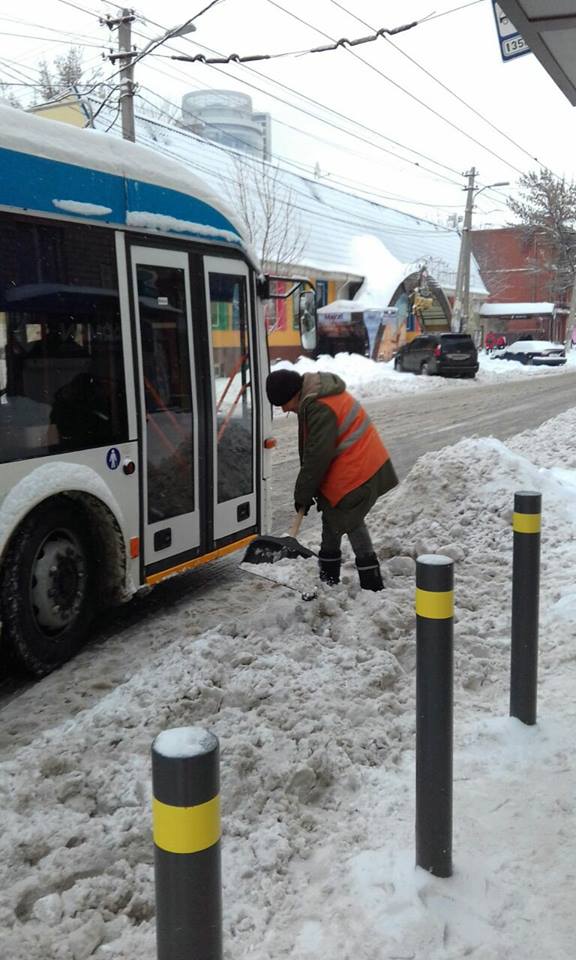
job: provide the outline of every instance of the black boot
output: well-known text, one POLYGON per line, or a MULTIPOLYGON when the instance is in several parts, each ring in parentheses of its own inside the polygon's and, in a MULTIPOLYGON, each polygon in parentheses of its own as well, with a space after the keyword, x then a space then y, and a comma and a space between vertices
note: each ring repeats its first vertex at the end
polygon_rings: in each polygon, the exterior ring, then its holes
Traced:
POLYGON ((361 588, 366 590, 377 591, 384 589, 378 560, 375 553, 371 553, 356 558, 356 564, 359 576, 361 588))
POLYGON ((331 585, 337 585, 340 581, 341 557, 341 550, 336 551, 320 551, 318 555, 320 575, 320 580, 331 585))

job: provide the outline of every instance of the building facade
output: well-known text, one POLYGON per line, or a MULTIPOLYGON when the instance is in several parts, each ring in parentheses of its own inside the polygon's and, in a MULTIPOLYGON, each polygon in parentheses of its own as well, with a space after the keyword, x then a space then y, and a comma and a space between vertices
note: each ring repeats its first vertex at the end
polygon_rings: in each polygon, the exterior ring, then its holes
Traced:
POLYGON ((266 159, 271 157, 271 123, 269 114, 252 111, 252 100, 250 96, 236 91, 217 90, 192 91, 182 97, 182 125, 197 136, 239 151, 266 159))
POLYGON ((546 302, 558 299, 555 287, 557 282, 556 272, 551 267, 551 251, 541 232, 519 225, 504 228, 473 230, 471 236, 472 249, 484 281, 490 292, 488 302, 546 302))
POLYGON ((521 225, 502 228, 471 231, 471 245, 484 282, 489 291, 489 296, 480 311, 480 323, 484 335, 489 332, 504 333, 509 343, 528 336, 556 341, 565 341, 571 291, 555 265, 556 258, 548 240, 541 231, 521 225))

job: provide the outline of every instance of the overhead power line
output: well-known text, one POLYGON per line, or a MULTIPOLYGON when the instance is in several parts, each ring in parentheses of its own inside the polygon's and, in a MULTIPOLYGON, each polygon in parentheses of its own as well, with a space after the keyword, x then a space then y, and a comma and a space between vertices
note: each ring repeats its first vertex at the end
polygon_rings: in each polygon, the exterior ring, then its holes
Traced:
MULTIPOLYGON (((502 157, 490 148, 443 115, 433 107, 408 90, 354 51, 346 48, 347 52, 371 70, 408 96, 439 119, 473 142, 478 146, 521 175, 523 171, 502 157)), ((267 0, 267 2, 297 21, 331 40, 326 32, 288 10, 275 0, 267 0)))
POLYGON ((451 9, 447 11, 442 12, 429 15, 426 19, 427 22, 446 16, 453 14, 462 10, 476 5, 480 3, 484 3, 486 0, 472 0, 472 2, 467 3, 451 9))
POLYGON ((64 5, 70 7, 79 11, 94 17, 99 18, 99 14, 94 11, 88 9, 75 3, 70 0, 57 0, 64 5))
MULTIPOLYGON (((455 99, 472 112, 501 136, 507 140, 520 151, 544 168, 545 165, 540 160, 508 134, 497 126, 477 109, 465 100, 436 76, 421 63, 412 57, 398 45, 388 38, 384 38, 389 45, 447 92, 455 99)), ((331 3, 357 21, 370 29, 371 25, 336 0, 330 0, 331 3)), ((475 0, 475 3, 465 5, 471 7, 482 0, 475 0)))
MULTIPOLYGON (((353 124, 371 135, 376 136, 457 176, 461 176, 460 171, 423 153, 415 148, 396 140, 377 130, 359 122, 336 110, 279 81, 264 76, 253 68, 243 65, 244 69, 254 74, 258 79, 275 85, 283 89, 307 102, 320 107, 345 122, 353 124)), ((243 84, 264 94, 306 115, 351 137, 367 144, 381 152, 387 153, 406 163, 416 166, 420 170, 425 171, 454 185, 461 186, 461 180, 456 181, 437 171, 431 170, 423 164, 374 143, 366 138, 322 117, 259 86, 246 80, 242 80, 243 84)), ((185 42, 203 47, 213 53, 218 52, 201 44, 189 37, 182 37, 185 42)), ((223 75, 228 80, 229 76, 225 71, 214 65, 210 64, 212 70, 223 75)), ((148 19, 152 25, 161 29, 165 29, 162 24, 148 19)))
MULTIPOLYGON (((371 202, 389 201, 433 208, 449 208, 460 209, 462 204, 445 204, 420 201, 394 194, 386 194, 363 182, 337 176, 330 174, 330 185, 340 185, 349 191, 351 186, 358 192, 366 194, 374 198, 371 202)), ((291 173, 286 167, 294 167, 299 171, 298 175, 309 179, 313 177, 313 173, 309 165, 303 164, 277 153, 271 155, 271 160, 280 161, 277 167, 291 173)), ((155 105, 144 97, 140 98, 153 107, 158 113, 173 121, 173 117, 159 105, 155 105)), ((206 128, 217 130, 221 128, 216 124, 206 123, 199 115, 191 114, 193 118, 203 122, 206 128)), ((235 139, 244 146, 251 147, 252 145, 236 134, 235 139)), ((178 108, 177 104, 162 97, 163 102, 173 107, 178 108)), ((206 138, 212 146, 218 146, 217 141, 211 140, 209 134, 206 138)), ((139 88, 145 90, 155 97, 155 92, 149 88, 143 86, 139 88)), ((198 135, 186 130, 185 134, 198 140, 198 135)), ((179 133, 183 132, 181 128, 172 127, 173 131, 179 133)), ((327 185, 325 181, 322 185, 327 185)))
MULTIPOLYGON (((407 198, 402 198, 392 195, 383 194, 367 184, 351 180, 330 174, 331 181, 341 183, 345 186, 345 181, 349 184, 360 188, 363 192, 368 193, 388 199, 397 199, 402 202, 411 203, 417 206, 440 207, 453 207, 458 208, 461 204, 437 204, 416 200, 412 201, 407 198)), ((351 148, 346 147, 340 142, 336 143, 309 131, 304 130, 287 122, 275 117, 274 122, 279 125, 295 131, 314 140, 327 144, 332 147, 345 152, 353 153, 356 160, 360 158, 359 153, 351 148)), ((300 168, 310 175, 312 171, 311 166, 303 164, 275 152, 271 154, 273 159, 278 159, 291 166, 300 168)), ((153 66, 149 63, 148 65, 150 69, 172 80, 187 78, 187 76, 184 72, 179 70, 169 73, 159 68, 156 62, 153 66)), ((413 161, 398 154, 393 151, 389 151, 390 154, 405 162, 413 164, 425 175, 429 173, 437 180, 438 174, 419 163, 413 161)), ((304 110, 296 104, 283 100, 281 102, 286 103, 293 109, 303 112, 308 116, 312 116, 321 123, 325 122, 322 117, 304 110)), ((196 86, 201 89, 211 89, 209 84, 203 83, 195 79, 196 86)), ((337 126, 337 130, 345 133, 354 139, 357 135, 341 127, 337 126)), ((374 150, 381 150, 382 148, 372 142, 361 138, 363 142, 368 143, 374 150)), ((268 95, 275 99, 279 98, 260 87, 254 86, 254 88, 268 95)), ((380 132, 374 131, 375 135, 383 138, 393 143, 397 143, 380 132)), ((180 105, 175 103, 164 96, 163 101, 168 102, 177 109, 180 109, 180 105)), ((413 149, 403 144, 398 142, 400 147, 409 151, 413 149)), ((150 39, 145 34, 137 33, 142 39, 146 40, 150 39)), ((349 118, 342 114, 343 119, 353 122, 352 118, 349 118)), ((458 171, 447 168, 452 172, 458 175, 458 171)), ((455 181, 446 180, 459 186, 455 181)), ((257 76, 261 76, 255 71, 251 70, 257 76)), ((304 96, 296 92, 294 92, 298 96, 304 96)), ((372 159, 365 155, 364 159, 372 159)), ((431 159, 434 164, 438 162, 431 159)), ((250 68, 244 67, 244 69, 250 70, 250 68)), ((154 59, 158 59, 157 55, 154 59)))
POLYGON ((340 47, 348 48, 372 42, 386 35, 395 35, 413 29, 423 21, 415 21, 393 28, 379 28, 370 36, 352 39, 342 38, 327 45, 319 47, 273 54, 256 54, 241 56, 235 53, 224 56, 208 58, 203 54, 197 54, 193 56, 175 56, 171 59, 210 64, 245 63, 265 60, 269 60, 292 56, 300 56, 308 54, 322 53, 336 50, 340 47))
MULTIPOLYGON (((458 176, 458 171, 432 158, 427 156, 414 148, 403 144, 390 138, 376 130, 372 130, 368 127, 364 127, 366 131, 383 139, 415 155, 420 157, 437 166, 443 167, 450 172, 458 176)), ((316 114, 313 114, 273 94, 269 95, 291 107, 307 114, 323 123, 333 126, 337 130, 361 140, 372 147, 375 145, 372 142, 344 129, 338 125, 329 122, 320 117, 316 114)), ((417 166, 419 170, 425 171, 436 177, 440 177, 450 182, 455 182, 433 170, 426 167, 421 163, 411 160, 381 146, 377 146, 377 149, 390 155, 395 157, 405 163, 409 163, 417 166)), ((60 0, 58 1, 79 10, 91 16, 100 18, 96 12, 87 8, 71 2, 71 0, 60 0)), ((209 9, 223 0, 213 0, 186 23, 188 23, 198 18, 209 9)), ((150 23, 164 31, 164 36, 158 39, 158 44, 163 43, 169 38, 169 31, 159 23, 149 20, 150 23)), ((114 72, 109 76, 98 81, 98 83, 108 83, 114 80, 120 72, 120 70, 114 72)), ((316 103, 297 91, 282 84, 279 84, 289 91, 294 95, 299 96, 313 103, 316 103)), ((356 123, 352 119, 335 111, 330 111, 339 116, 347 122, 356 123)), ((134 64, 145 54, 140 54, 140 57, 134 56, 134 64)), ((154 46, 147 50, 145 56, 153 52, 154 46)), ((89 94, 97 84, 84 93, 89 94)), ((254 85, 256 89, 265 92, 260 88, 254 85)), ((332 108, 325 107, 323 108, 330 110, 332 108)), ((259 78, 260 74, 256 73, 259 78)))
MULTIPOLYGON (((461 186, 461 180, 455 181, 449 177, 427 167, 420 162, 401 155, 380 145, 375 145, 372 141, 360 136, 352 131, 345 129, 340 125, 327 120, 317 114, 307 110, 289 101, 274 94, 269 93, 256 85, 243 81, 247 85, 252 87, 280 101, 293 109, 296 109, 312 117, 325 125, 331 126, 339 132, 347 135, 366 143, 372 148, 376 147, 378 151, 387 153, 404 163, 408 163, 427 173, 436 178, 442 179, 457 186, 461 186)), ((343 120, 347 123, 351 123, 364 129, 372 136, 376 136, 393 144, 401 149, 420 157, 436 166, 441 167, 459 178, 461 173, 454 168, 422 153, 414 148, 393 139, 383 134, 364 125, 358 123, 349 117, 324 105, 320 104, 321 108, 329 111, 335 116, 343 120)), ((317 101, 313 100, 296 90, 277 81, 267 81, 277 84, 290 92, 291 95, 301 98, 310 102, 317 106, 317 101)), ((61 2, 74 7, 91 16, 99 16, 95 12, 79 5, 70 2, 70 0, 59 0, 61 2)), ((210 4, 201 11, 195 16, 198 17, 222 0, 214 0, 210 4)), ((104 82, 113 80, 117 76, 117 72, 108 77, 104 82)), ((263 78, 257 71, 252 70, 260 80, 269 78, 263 78)), ((166 33, 166 29, 160 24, 154 24, 157 26, 166 33)), ((223 71, 216 71, 221 73, 228 78, 228 74, 223 71)), ((166 36, 158 39, 165 43, 166 36)), ((115 5, 109 0, 105 0, 105 2, 110 2, 110 6, 115 5)), ((187 42, 195 42, 188 38, 187 42)), ((464 6, 471 6, 475 4, 468 4, 464 6)), ((249 66, 243 68, 250 70, 249 66)), ((155 23, 151 19, 149 23, 155 23)), ((147 51, 149 54, 153 48, 147 51)), ((216 69, 213 65, 212 69, 216 69)))
POLYGON ((68 45, 68 46, 101 48, 104 44, 82 41, 73 41, 69 38, 61 38, 47 37, 18 33, 6 32, 8 31, 0 31, 0 36, 5 37, 12 37, 29 40, 39 40, 46 43, 55 43, 68 45))
MULTIPOLYGON (((385 229, 398 236, 409 237, 413 235, 421 237, 426 234, 437 235, 438 231, 453 234, 452 230, 444 225, 438 224, 413 214, 405 213, 372 201, 365 201, 382 211, 396 212, 418 224, 423 223, 430 226, 431 230, 423 230, 418 227, 401 227, 395 224, 387 224, 381 220, 363 214, 360 218, 365 225, 385 229)), ((316 216, 342 223, 350 223, 346 218, 349 212, 339 207, 320 201, 330 211, 335 211, 338 216, 331 212, 324 212, 316 207, 314 212, 316 216)), ((197 142, 201 139, 188 132, 167 125, 144 115, 139 117, 144 121, 168 130, 177 135, 197 142)), ((163 145, 162 152, 187 165, 192 165, 186 158, 163 145)), ((194 157, 193 166, 195 170, 214 176, 214 169, 203 165, 194 157)), ((321 184, 322 189, 331 192, 337 197, 354 197, 327 184, 321 184)), ((228 156, 237 152, 221 144, 211 143, 211 147, 228 156)), ((297 186, 292 185, 288 189, 293 194, 309 202, 309 195, 304 194, 297 186)), ((297 203, 287 204, 300 212, 311 213, 310 208, 297 203)), ((241 162, 254 165, 261 163, 257 158, 242 156, 241 162)), ((219 171, 218 175, 222 181, 235 185, 233 178, 219 171)), ((142 95, 138 94, 139 99, 161 113, 164 112, 142 95)), ((309 178, 299 177, 304 181, 310 183, 312 189, 318 185, 309 178)))
MULTIPOLYGON (((328 177, 331 184, 339 184, 345 189, 353 188, 357 192, 362 193, 382 201, 390 201, 432 208, 439 208, 460 209, 462 204, 435 203, 418 200, 396 194, 383 192, 366 182, 349 178, 341 175, 330 172, 320 178, 325 182, 328 177)), ((343 147, 342 143, 337 144, 320 136, 305 131, 301 128, 275 118, 275 123, 308 137, 353 155, 357 161, 360 157, 358 151, 352 148, 343 147)), ((313 164, 305 164, 275 151, 270 155, 272 160, 280 161, 285 167, 293 167, 308 177, 314 176, 313 169, 313 164)), ((171 79, 175 78, 173 74, 167 73, 156 66, 151 68, 156 72, 171 79)), ((161 97, 162 101, 179 110, 181 106, 165 97, 161 97)), ((218 129, 217 124, 207 124, 199 115, 191 114, 196 119, 201 120, 205 125, 218 129)), ((200 84, 201 89, 209 89, 208 84, 200 84)), ((423 174, 427 173, 427 168, 419 167, 423 174)), ((370 160, 368 156, 364 155, 363 159, 370 160)), ((149 90, 156 97, 156 91, 149 90)), ((240 142, 245 142, 238 138, 240 142)))
MULTIPOLYGON (((132 62, 132 67, 146 56, 152 54, 155 49, 171 38, 171 30, 166 30, 164 36, 158 38, 156 43, 152 42, 149 47, 143 50, 139 55, 135 56, 132 62)), ((189 18, 182 24, 175 28, 172 32, 175 36, 176 30, 180 30, 192 24, 210 9, 224 0, 212 0, 203 9, 193 16, 189 18)))
MULTIPOLYGON (((328 126, 371 146, 380 152, 393 156, 405 163, 412 165, 456 186, 461 186, 461 183, 439 172, 431 169, 418 161, 403 156, 379 144, 375 144, 368 138, 345 128, 330 120, 324 118, 275 94, 266 94, 272 96, 276 100, 313 118, 328 126)), ((272 81, 279 86, 288 90, 292 93, 325 109, 344 120, 350 122, 376 136, 394 143, 389 137, 334 110, 309 98, 290 87, 277 81, 272 81)), ((441 162, 425 156, 415 149, 399 143, 402 148, 419 156, 423 156, 430 162, 449 171, 457 176, 461 175, 458 171, 441 162)), ((243 85, 265 93, 262 88, 246 80, 242 80, 243 85)), ((212 69, 228 78, 228 74, 213 65, 212 69)))

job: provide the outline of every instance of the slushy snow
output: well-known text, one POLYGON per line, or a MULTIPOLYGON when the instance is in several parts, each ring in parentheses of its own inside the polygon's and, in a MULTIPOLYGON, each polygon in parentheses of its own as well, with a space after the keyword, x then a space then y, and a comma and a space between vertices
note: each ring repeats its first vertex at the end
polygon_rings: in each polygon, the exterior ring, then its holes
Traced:
MULTIPOLYGON (((574 762, 576 599, 576 408, 504 443, 491 438, 468 439, 418 459, 405 481, 374 507, 370 522, 386 588, 378 594, 359 591, 352 553, 346 552, 341 585, 319 587, 317 600, 302 602, 298 590, 316 577, 314 561, 285 561, 268 569, 276 584, 247 574, 239 591, 223 588, 210 609, 211 629, 197 627, 206 610, 198 600, 177 606, 80 655, 54 675, 24 691, 4 707, 0 744, 0 956, 9 960, 155 960, 153 849, 151 837, 151 744, 161 732, 186 727, 209 729, 221 742, 225 958, 233 960, 572 960, 576 935, 574 912, 576 767, 574 762), (414 595, 415 557, 439 553, 455 560, 454 876, 441 880, 415 867, 414 824, 415 634, 414 595), (531 728, 508 716, 513 496, 518 489, 542 491, 543 509, 538 723, 531 728)), ((433 390, 429 380, 404 376, 405 382, 433 390)), ((317 531, 309 530, 305 542, 317 547, 317 531)))

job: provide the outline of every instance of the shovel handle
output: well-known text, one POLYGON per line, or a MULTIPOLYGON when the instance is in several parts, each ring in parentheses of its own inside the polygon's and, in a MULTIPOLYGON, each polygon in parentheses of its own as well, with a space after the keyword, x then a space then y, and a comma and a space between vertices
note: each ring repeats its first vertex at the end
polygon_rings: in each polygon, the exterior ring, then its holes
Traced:
POLYGON ((292 523, 289 533, 290 536, 296 538, 300 529, 304 515, 304 509, 300 509, 297 514, 292 523))

